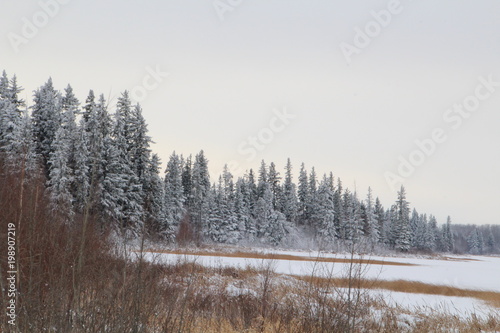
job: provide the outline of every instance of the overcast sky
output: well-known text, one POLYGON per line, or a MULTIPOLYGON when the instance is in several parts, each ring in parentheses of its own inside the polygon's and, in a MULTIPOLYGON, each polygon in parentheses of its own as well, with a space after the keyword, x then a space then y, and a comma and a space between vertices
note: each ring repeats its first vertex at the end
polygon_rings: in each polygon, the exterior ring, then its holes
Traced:
POLYGON ((90 88, 110 99, 127 89, 142 106, 157 152, 165 163, 173 151, 186 155, 205 149, 214 182, 225 163, 231 163, 236 176, 251 167, 258 169, 261 160, 274 161, 281 171, 290 156, 297 176, 301 162, 320 173, 332 171, 348 187, 364 199, 369 185, 387 208, 397 199, 395 189, 404 183, 411 205, 421 212, 435 214, 441 224, 450 214, 454 223, 500 224, 497 207, 500 197, 500 1, 423 0, 419 1, 235 0, 142 0, 71 0, 7 1, 0 4, 0 68, 16 76, 25 89, 25 98, 31 101, 32 92, 51 76, 56 87, 62 90, 70 83, 83 104, 90 88))

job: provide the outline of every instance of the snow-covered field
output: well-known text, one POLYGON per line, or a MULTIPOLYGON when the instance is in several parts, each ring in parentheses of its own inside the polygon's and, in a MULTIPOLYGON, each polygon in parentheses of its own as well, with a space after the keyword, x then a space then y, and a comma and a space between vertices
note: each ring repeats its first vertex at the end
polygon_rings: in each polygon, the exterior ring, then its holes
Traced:
MULTIPOLYGON (((443 285, 465 289, 483 290, 500 292, 500 258, 496 257, 466 256, 450 256, 446 258, 436 259, 407 257, 355 256, 359 258, 411 264, 415 266, 379 265, 363 265, 364 277, 368 279, 387 280, 400 280, 415 281, 438 285, 443 285)), ((369 290, 375 295, 382 295, 387 302, 411 309, 415 307, 425 311, 444 310, 454 314, 465 315, 473 313, 481 315, 498 310, 477 299, 464 297, 456 297, 398 292, 383 290, 369 290)), ((265 268, 269 263, 269 259, 260 259, 235 257, 155 253, 149 253, 145 256, 150 260, 163 263, 174 262, 180 260, 193 261, 201 265, 214 267, 229 266, 243 268, 250 266, 258 268, 265 268)), ((348 263, 333 263, 298 260, 287 260, 273 259, 272 265, 275 272, 283 274, 326 276, 341 276, 345 273, 348 263)), ((309 258, 313 260, 318 257, 329 258, 349 258, 349 254, 338 254, 311 252, 259 250, 253 251, 297 256, 309 258)))

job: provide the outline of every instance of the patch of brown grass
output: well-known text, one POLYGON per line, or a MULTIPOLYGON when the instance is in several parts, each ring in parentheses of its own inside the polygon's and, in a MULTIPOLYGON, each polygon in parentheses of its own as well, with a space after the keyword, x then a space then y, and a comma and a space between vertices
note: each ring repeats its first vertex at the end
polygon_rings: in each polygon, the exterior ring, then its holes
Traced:
MULTIPOLYGON (((383 280, 360 279, 355 286, 365 289, 377 289, 388 290, 398 292, 421 294, 434 295, 474 298, 486 302, 490 305, 495 307, 500 308, 500 292, 478 290, 458 288, 450 286, 442 285, 429 284, 421 282, 402 280, 395 280, 393 281, 383 280)), ((294 276, 298 279, 321 286, 329 285, 333 284, 341 288, 348 287, 351 282, 346 278, 328 278, 304 276, 294 276)))
POLYGON ((294 255, 282 254, 246 252, 239 251, 235 252, 210 252, 194 251, 172 250, 159 250, 149 249, 145 252, 182 255, 207 256, 237 258, 259 259, 304 261, 326 263, 348 263, 368 265, 399 266, 418 266, 420 265, 407 263, 390 261, 367 259, 359 259, 337 258, 313 257, 298 256, 294 255))

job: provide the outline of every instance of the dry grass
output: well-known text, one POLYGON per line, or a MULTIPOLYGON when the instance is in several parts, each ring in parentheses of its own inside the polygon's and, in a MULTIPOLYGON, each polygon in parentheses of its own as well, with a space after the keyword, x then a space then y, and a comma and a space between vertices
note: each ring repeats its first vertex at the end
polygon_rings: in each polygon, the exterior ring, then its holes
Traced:
MULTIPOLYGON (((44 197, 44 178, 23 183, 16 177, 11 177, 0 171, 0 239, 6 239, 7 223, 15 223, 18 243, 19 281, 16 327, 9 326, 5 312, 0 318, 0 332, 66 332, 70 333, 91 332, 121 333, 180 332, 204 333, 219 332, 327 333, 336 332, 441 332, 458 331, 463 332, 500 331, 499 315, 484 319, 473 318, 463 319, 447 314, 415 314, 415 321, 406 326, 402 324, 401 310, 379 305, 356 287, 366 287, 366 283, 358 273, 338 279, 328 278, 307 280, 275 274, 271 260, 257 268, 240 269, 223 267, 207 268, 191 262, 179 262, 169 265, 158 265, 140 260, 131 261, 123 258, 106 240, 106 235, 90 216, 79 216, 70 224, 55 218, 44 197), (347 294, 340 289, 348 278, 353 293, 347 294), (378 316, 373 315, 373 308, 380 312, 378 316)), ((0 307, 6 309, 5 285, 6 257, 6 241, 0 241, 0 286, 1 290, 0 307)), ((258 258, 281 260, 285 258, 272 258, 264 255, 258 258)), ((358 261, 356 268, 367 262, 358 261)))
POLYGON ((205 256, 224 257, 237 258, 260 259, 278 260, 297 261, 304 261, 324 263, 350 263, 366 265, 398 266, 418 266, 420 265, 407 263, 390 261, 367 259, 354 259, 340 258, 310 257, 282 254, 246 252, 237 251, 235 252, 210 252, 196 251, 174 250, 162 250, 148 249, 144 251, 155 253, 171 254, 182 255, 205 256))
MULTIPOLYGON (((385 280, 379 280, 361 279, 358 284, 361 289, 377 289, 408 293, 435 295, 446 296, 474 298, 486 302, 490 305, 495 307, 500 308, 500 292, 486 291, 459 288, 443 285, 438 285, 412 281, 400 280, 389 281, 385 280)), ((349 279, 345 278, 329 278, 302 276, 294 276, 298 279, 321 286, 334 283, 337 286, 343 288, 348 287, 349 283, 349 279)))
MULTIPOLYGON (((420 282, 401 280, 396 280, 392 281, 363 279, 360 283, 360 287, 364 289, 380 289, 401 292, 433 295, 463 297, 474 298, 486 302, 490 305, 495 307, 500 308, 500 292, 486 291, 459 288, 450 286, 430 284, 420 282)), ((195 251, 173 250, 152 250, 148 249, 147 252, 172 254, 181 255, 206 256, 259 259, 307 261, 318 263, 350 263, 351 259, 335 258, 329 258, 317 257, 318 258, 281 254, 268 254, 238 251, 234 252, 209 252, 195 251)), ((353 264, 373 265, 419 266, 418 265, 398 262, 363 259, 352 259, 353 264)), ((311 281, 311 277, 295 276, 296 278, 321 285, 327 283, 320 277, 314 277, 311 281)), ((349 285, 349 279, 338 278, 334 278, 335 284, 341 287, 345 287, 349 285)), ((478 261, 480 260, 468 258, 442 257, 441 260, 466 261, 478 261)), ((328 283, 331 283, 332 278, 328 278, 328 283)))

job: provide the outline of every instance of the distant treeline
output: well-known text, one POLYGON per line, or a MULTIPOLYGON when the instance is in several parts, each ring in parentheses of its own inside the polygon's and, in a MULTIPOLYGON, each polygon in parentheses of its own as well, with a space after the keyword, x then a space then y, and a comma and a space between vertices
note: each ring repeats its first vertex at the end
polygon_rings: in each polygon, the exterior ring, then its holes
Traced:
POLYGON ((127 90, 120 95, 116 106, 109 106, 103 96, 96 97, 92 89, 83 104, 76 98, 70 85, 62 92, 55 89, 51 79, 35 91, 33 101, 30 107, 18 96, 22 90, 14 76, 10 79, 4 71, 0 81, 0 149, 2 162, 9 173, 22 175, 24 181, 29 182, 30 177, 44 177, 46 184, 45 194, 50 201, 55 218, 61 218, 70 223, 78 216, 89 214, 100 221, 102 228, 115 230, 132 237, 145 233, 149 236, 169 242, 208 242, 253 245, 290 246, 294 247, 315 245, 327 249, 342 249, 353 244, 361 244, 371 251, 394 249, 398 251, 418 251, 467 252, 475 254, 499 253, 500 248, 497 241, 500 237, 500 227, 494 226, 452 225, 450 217, 439 226, 435 216, 420 213, 410 207, 403 186, 392 206, 384 207, 369 187, 367 196, 363 199, 343 186, 341 180, 331 174, 317 175, 313 166, 309 171, 302 162, 298 175, 298 183, 294 182, 292 163, 289 159, 281 173, 274 163, 262 162, 257 172, 251 169, 242 177, 235 179, 226 166, 215 183, 210 179, 207 158, 202 150, 194 156, 184 157, 174 152, 168 160, 164 176, 160 172, 160 158, 150 150, 151 141, 140 104, 133 105, 127 90))

